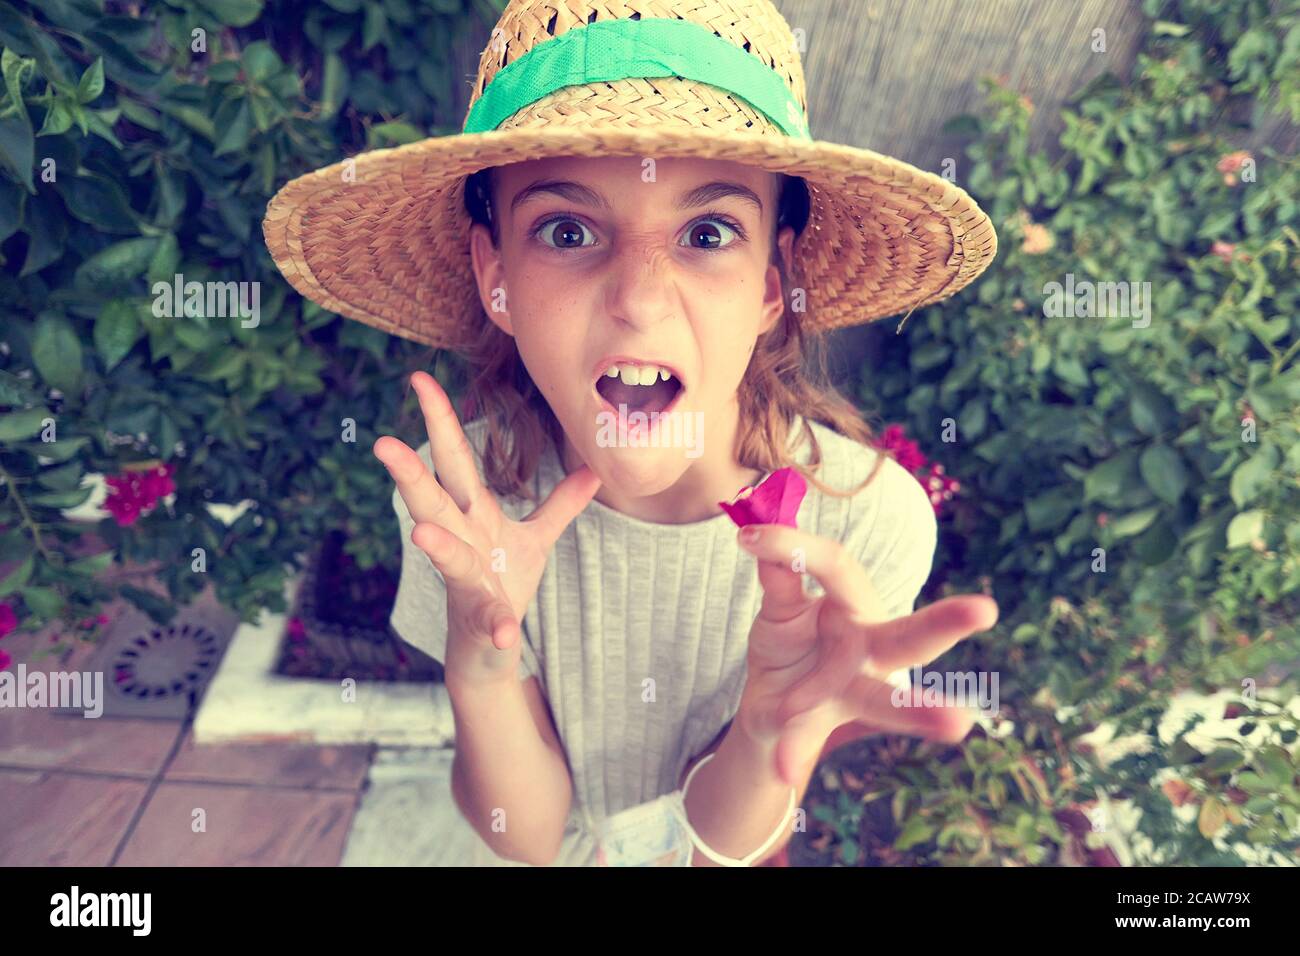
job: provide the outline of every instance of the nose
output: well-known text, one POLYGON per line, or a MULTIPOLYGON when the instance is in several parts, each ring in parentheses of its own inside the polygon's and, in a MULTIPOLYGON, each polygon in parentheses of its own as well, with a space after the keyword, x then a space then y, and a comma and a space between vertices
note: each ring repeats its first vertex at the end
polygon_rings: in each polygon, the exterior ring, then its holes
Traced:
POLYGON ((639 243, 620 250, 612 264, 607 306, 609 315, 617 321, 637 329, 647 329, 672 316, 676 297, 672 260, 662 250, 648 249, 639 243))

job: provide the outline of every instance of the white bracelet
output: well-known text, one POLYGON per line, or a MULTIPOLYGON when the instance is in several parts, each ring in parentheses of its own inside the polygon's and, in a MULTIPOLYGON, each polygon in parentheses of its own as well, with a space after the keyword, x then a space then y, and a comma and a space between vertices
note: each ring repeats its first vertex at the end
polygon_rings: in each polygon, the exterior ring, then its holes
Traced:
POLYGON ((687 790, 696 771, 715 755, 711 753, 700 760, 688 775, 681 790, 680 799, 674 802, 674 807, 687 834, 697 849, 712 861, 722 866, 751 866, 755 860, 760 859, 782 835, 789 819, 794 810, 797 798, 797 789, 792 787, 789 806, 778 828, 759 849, 742 859, 737 859, 720 854, 708 847, 691 825, 686 815, 685 800, 687 790))

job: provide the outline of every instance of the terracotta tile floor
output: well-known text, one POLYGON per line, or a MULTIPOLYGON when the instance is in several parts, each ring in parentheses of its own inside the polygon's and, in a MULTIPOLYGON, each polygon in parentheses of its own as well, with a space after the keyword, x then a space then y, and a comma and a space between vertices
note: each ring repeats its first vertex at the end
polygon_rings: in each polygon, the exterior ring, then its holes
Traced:
MULTIPOLYGON (((167 720, 66 717, 43 709, 0 709, 0 803, 5 809, 0 835, 0 866, 51 865, 117 866, 338 865, 374 752, 371 746, 336 747, 270 743, 242 745, 195 746, 186 719, 167 720)), ((3 642, 16 667, 75 670, 95 649, 85 645, 62 660, 52 657, 33 661, 34 649, 51 644, 49 634, 10 635, 3 642)))

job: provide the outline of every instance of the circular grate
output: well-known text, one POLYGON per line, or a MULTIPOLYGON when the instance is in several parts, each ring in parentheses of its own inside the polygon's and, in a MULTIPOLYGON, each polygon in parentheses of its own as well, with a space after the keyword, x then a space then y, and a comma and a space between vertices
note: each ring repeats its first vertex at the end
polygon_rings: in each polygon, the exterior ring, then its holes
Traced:
POLYGON ((176 697, 188 693, 207 678, 219 655, 220 645, 217 634, 205 626, 192 623, 175 624, 153 629, 130 640, 114 656, 111 669, 115 688, 122 695, 142 700, 176 697))

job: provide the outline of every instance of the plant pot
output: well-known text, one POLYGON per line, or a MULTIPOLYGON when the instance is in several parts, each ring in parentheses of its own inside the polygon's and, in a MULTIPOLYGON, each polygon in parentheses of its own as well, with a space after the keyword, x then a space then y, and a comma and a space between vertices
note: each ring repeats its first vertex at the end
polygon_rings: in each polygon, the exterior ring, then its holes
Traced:
POLYGON ((308 563, 283 642, 276 673, 292 676, 339 680, 345 678, 407 682, 441 682, 443 675, 440 663, 401 639, 387 623, 397 585, 392 574, 382 567, 360 570, 343 549, 347 539, 340 531, 328 535, 308 563))

